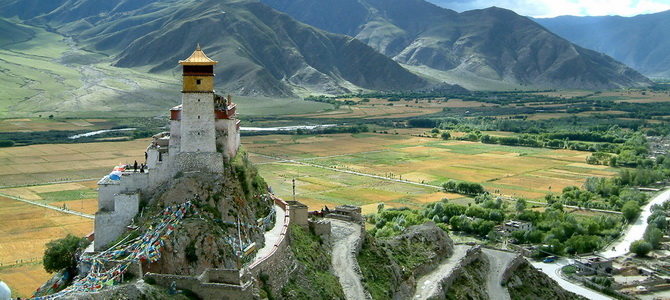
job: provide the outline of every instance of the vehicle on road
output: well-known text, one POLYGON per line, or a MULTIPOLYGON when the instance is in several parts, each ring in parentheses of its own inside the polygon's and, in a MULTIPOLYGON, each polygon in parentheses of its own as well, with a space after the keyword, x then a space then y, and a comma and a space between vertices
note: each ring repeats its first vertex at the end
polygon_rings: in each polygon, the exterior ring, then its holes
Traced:
POLYGON ((557 261, 558 257, 554 256, 548 256, 550 257, 546 257, 543 261, 545 263, 552 263, 556 261, 557 261))

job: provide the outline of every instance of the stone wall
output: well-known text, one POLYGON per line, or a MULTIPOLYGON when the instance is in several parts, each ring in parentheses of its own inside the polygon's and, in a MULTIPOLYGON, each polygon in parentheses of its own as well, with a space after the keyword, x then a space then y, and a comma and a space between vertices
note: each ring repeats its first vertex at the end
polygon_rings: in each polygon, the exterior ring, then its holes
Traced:
POLYGON ((169 288, 174 281, 178 290, 188 290, 196 294, 203 299, 221 299, 240 300, 253 299, 252 294, 251 281, 247 282, 235 284, 217 283, 213 283, 203 282, 198 278, 190 276, 186 276, 162 274, 148 273, 144 275, 145 281, 154 281, 156 285, 157 285, 169 288))
POLYGON ((502 276, 502 280, 503 282, 507 282, 517 268, 525 262, 526 262, 526 260, 523 255, 519 254, 513 259, 513 260, 504 272, 502 276))
POLYGON ((139 196, 138 192, 133 194, 117 194, 114 198, 114 207, 112 211, 104 211, 100 210, 96 214, 94 229, 95 234, 94 247, 96 251, 102 250, 111 245, 108 245, 117 239, 127 231, 127 227, 138 212, 139 208, 139 196))
POLYGON ((447 291, 451 286, 456 278, 462 274, 464 266, 465 267, 474 261, 481 258, 482 252, 480 246, 476 246, 467 250, 464 258, 452 269, 450 274, 444 278, 441 282, 441 286, 443 291, 447 291))
POLYGON ((216 153, 216 143, 214 105, 214 93, 182 93, 181 137, 181 153, 216 153))
POLYGON ((215 124, 217 132, 216 135, 217 148, 220 148, 223 153, 224 157, 229 160, 231 159, 236 155, 240 145, 240 138, 239 131, 237 128, 238 119, 218 119, 215 124))
POLYGON ((274 197, 274 202, 286 211, 284 226, 277 241, 273 247, 273 249, 269 254, 253 263, 248 267, 248 271, 253 277, 258 278, 263 274, 268 276, 265 282, 275 289, 272 293, 277 293, 289 280, 294 258, 289 246, 290 240, 289 231, 289 227, 292 221, 292 212, 288 209, 289 205, 281 199, 274 197))
POLYGON ((176 163, 177 164, 176 169, 185 172, 189 172, 193 171, 198 172, 206 172, 223 174, 224 172, 223 157, 221 153, 181 153, 177 156, 176 163))

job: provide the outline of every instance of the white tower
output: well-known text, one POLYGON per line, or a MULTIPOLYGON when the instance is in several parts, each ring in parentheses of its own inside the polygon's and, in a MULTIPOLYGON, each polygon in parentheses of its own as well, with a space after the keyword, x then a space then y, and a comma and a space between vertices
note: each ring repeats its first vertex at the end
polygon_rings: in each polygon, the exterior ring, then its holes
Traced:
POLYGON ((180 153, 217 153, 216 142, 214 104, 214 73, 213 68, 218 62, 212 60, 203 53, 198 44, 197 48, 189 58, 179 61, 183 68, 182 110, 181 115, 181 138, 180 153))

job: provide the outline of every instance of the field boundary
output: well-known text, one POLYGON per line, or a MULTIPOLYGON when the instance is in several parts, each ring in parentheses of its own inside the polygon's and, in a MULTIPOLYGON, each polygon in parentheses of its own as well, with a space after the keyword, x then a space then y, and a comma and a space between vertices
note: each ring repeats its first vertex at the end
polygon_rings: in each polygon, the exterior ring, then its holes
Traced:
POLYGON ((32 201, 9 195, 0 192, 0 196, 3 197, 11 199, 42 207, 49 209, 55 210, 60 212, 65 213, 71 214, 90 219, 95 219, 95 216, 75 211, 64 209, 57 207, 40 203, 32 201))

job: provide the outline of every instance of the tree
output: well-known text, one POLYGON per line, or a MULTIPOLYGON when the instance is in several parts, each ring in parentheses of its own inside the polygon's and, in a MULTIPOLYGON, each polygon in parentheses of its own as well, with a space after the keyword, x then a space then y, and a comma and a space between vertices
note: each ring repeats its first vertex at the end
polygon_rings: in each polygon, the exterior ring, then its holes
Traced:
POLYGON ((621 211, 624 217, 630 222, 634 221, 634 220, 638 215, 640 211, 640 207, 637 201, 631 200, 630 200, 623 204, 621 211))
POLYGON ((630 252, 634 253, 638 256, 646 256, 652 249, 652 245, 647 242, 648 241, 641 240, 637 240, 632 243, 630 247, 630 252))
POLYGON ((444 140, 449 140, 447 139, 451 138, 451 136, 449 132, 444 132, 441 134, 441 138, 444 140))
POLYGON ((447 181, 449 182, 443 183, 443 185, 442 186, 445 191, 452 191, 452 192, 456 190, 457 185, 456 181, 452 180, 447 181))
POLYGON ((70 274, 73 274, 76 269, 77 264, 77 260, 75 255, 78 248, 85 246, 86 241, 71 234, 68 234, 66 237, 48 242, 44 253, 43 264, 45 270, 50 273, 56 272, 64 268, 67 269, 70 274))
POLYGON ((651 245, 653 249, 657 249, 660 247, 660 243, 663 236, 663 232, 658 228, 651 226, 649 226, 645 232, 644 236, 644 240, 646 241, 651 245))
POLYGON ((521 212, 526 209, 526 200, 524 199, 518 199, 516 202, 515 207, 516 211, 521 212))

